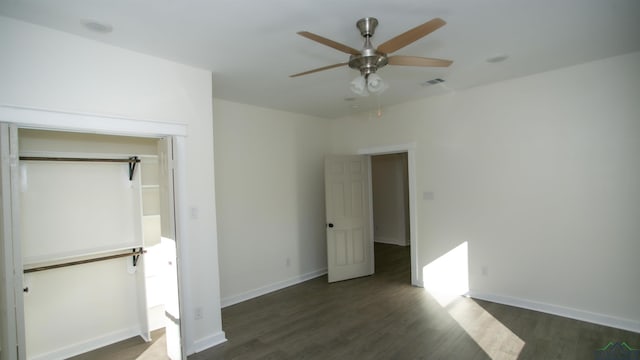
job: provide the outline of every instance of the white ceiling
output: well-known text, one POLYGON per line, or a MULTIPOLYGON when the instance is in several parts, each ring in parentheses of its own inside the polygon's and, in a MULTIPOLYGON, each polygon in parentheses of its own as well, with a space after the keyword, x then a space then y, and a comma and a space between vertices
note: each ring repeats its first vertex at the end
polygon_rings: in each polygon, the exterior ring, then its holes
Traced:
POLYGON ((222 99, 317 116, 332 118, 376 108, 421 98, 640 50, 640 0, 341 0, 166 0, 0 0, 0 14, 114 45, 209 70, 214 73, 214 96, 222 99), (365 16, 377 17, 380 23, 372 42, 377 45, 434 17, 441 17, 448 24, 418 41, 400 50, 394 54, 453 59, 454 63, 448 69, 387 66, 377 72, 391 85, 380 97, 349 99, 357 96, 349 92, 349 82, 360 73, 345 66, 296 78, 287 75, 349 60, 348 55, 296 35, 297 31, 306 30, 356 48, 362 47, 362 40, 354 22, 365 16), (106 34, 92 32, 82 25, 87 19, 113 25, 113 32, 106 34), (488 63, 485 59, 499 54, 509 54, 508 60, 500 63, 488 63), (423 88, 421 83, 434 78, 445 79, 443 84, 423 88))

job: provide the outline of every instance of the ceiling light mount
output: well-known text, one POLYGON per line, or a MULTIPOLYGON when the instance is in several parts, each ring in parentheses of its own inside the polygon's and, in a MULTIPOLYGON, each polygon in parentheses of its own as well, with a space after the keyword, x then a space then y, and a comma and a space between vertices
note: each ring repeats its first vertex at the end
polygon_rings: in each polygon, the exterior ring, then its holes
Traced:
POLYGON ((373 36, 375 32, 375 30, 378 24, 378 20, 376 18, 370 17, 366 17, 357 21, 356 26, 359 30, 362 36, 366 38, 369 38, 373 36))

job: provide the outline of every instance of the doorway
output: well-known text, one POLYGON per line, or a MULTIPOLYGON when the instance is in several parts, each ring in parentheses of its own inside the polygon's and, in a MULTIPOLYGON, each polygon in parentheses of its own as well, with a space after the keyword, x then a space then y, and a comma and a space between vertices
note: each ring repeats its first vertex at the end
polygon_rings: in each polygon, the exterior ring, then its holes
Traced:
POLYGON ((374 242, 402 246, 410 245, 408 172, 407 159, 407 153, 395 153, 393 154, 375 155, 371 156, 373 216, 374 222, 374 242))
MULTIPOLYGON (((408 233, 411 263, 411 284, 415 286, 422 287, 422 283, 421 276, 418 271, 418 251, 417 238, 418 234, 417 225, 416 181, 415 152, 415 144, 406 144, 367 148, 358 150, 358 155, 367 155, 372 159, 376 156, 384 155, 403 154, 402 156, 406 158, 406 189, 408 208, 408 212, 405 218, 407 223, 405 228, 408 233)), ((371 215, 372 233, 375 234, 375 225, 373 216, 373 206, 372 208, 371 215)), ((372 192, 371 198, 375 201, 373 193, 373 183, 370 188, 372 192)))

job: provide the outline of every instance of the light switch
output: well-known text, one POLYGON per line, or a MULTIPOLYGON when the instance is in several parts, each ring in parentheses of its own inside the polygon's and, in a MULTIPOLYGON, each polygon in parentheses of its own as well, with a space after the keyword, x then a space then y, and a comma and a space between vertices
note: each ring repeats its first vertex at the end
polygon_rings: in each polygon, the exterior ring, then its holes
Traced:
POLYGON ((198 218, 198 208, 196 207, 191 207, 190 210, 190 218, 194 220, 198 218))
POLYGON ((434 200, 434 193, 432 192, 423 192, 423 200, 434 200))

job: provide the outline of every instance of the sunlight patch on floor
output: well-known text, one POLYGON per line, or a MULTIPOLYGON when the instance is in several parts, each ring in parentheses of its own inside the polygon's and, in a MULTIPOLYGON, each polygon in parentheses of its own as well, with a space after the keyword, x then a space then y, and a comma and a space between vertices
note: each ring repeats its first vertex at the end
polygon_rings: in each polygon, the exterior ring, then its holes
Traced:
POLYGON ((472 298, 461 297, 469 292, 468 269, 468 243, 464 242, 424 267, 423 272, 424 289, 438 302, 479 346, 494 360, 516 360, 524 346, 525 342, 479 305, 472 298))
POLYGON ((154 343, 136 358, 136 360, 149 360, 166 359, 170 359, 167 355, 166 342, 166 335, 162 334, 154 343))
POLYGON ((494 360, 516 360, 526 343, 492 315, 470 298, 461 298, 460 301, 455 303, 446 309, 448 312, 473 340, 494 360))

